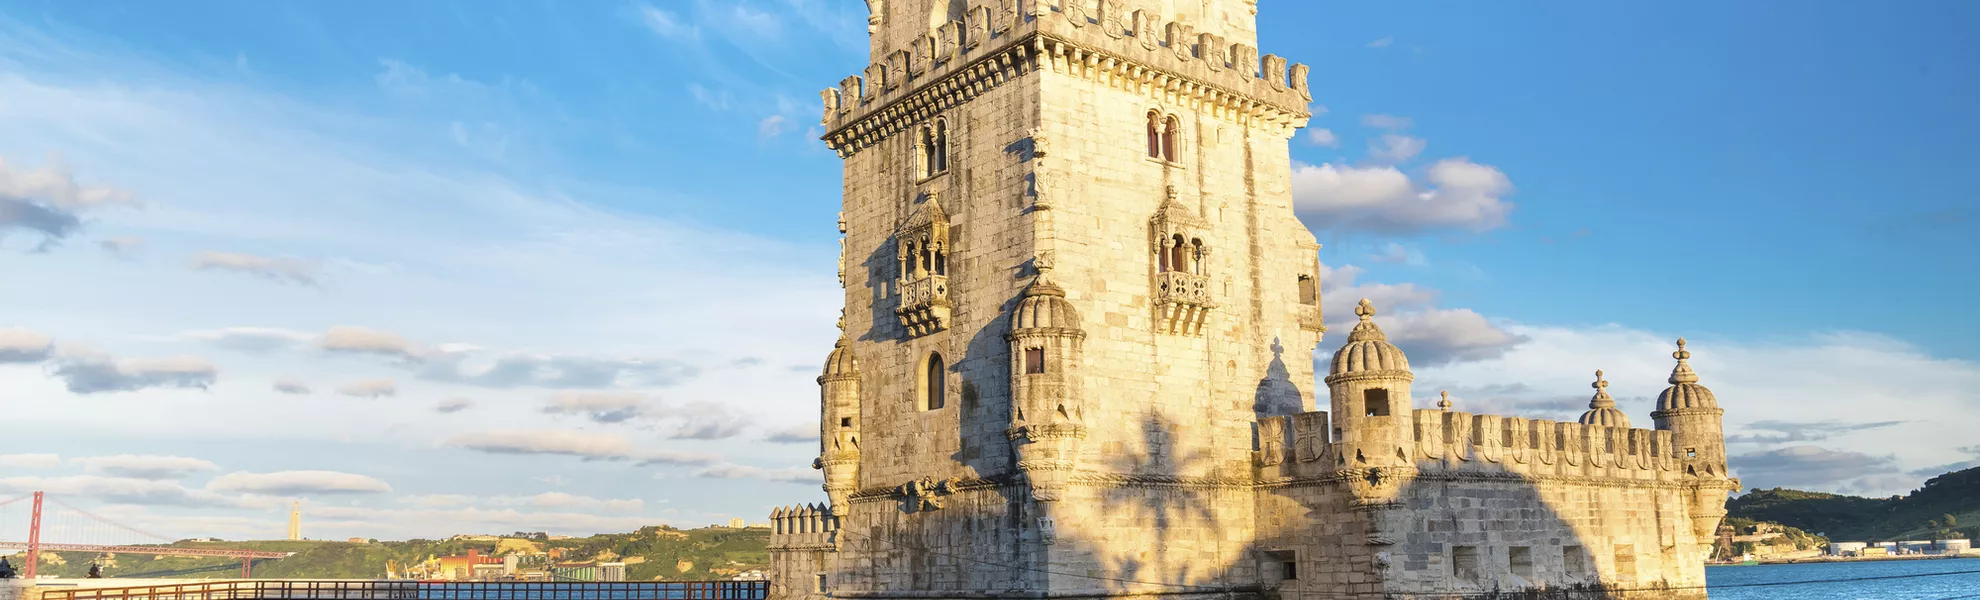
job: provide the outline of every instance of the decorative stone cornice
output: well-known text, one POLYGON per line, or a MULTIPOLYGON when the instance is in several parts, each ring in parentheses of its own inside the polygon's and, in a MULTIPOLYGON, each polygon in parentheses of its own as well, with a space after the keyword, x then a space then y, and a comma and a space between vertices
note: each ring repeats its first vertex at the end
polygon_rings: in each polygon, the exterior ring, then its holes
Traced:
POLYGON ((1272 55, 1260 56, 1256 48, 1240 43, 1228 45, 1222 36, 1176 22, 1162 23, 1150 9, 1108 14, 1105 9, 1096 17, 1075 13, 1023 14, 971 9, 965 22, 953 22, 933 30, 904 49, 879 54, 883 60, 821 92, 823 140, 843 158, 912 125, 1018 77, 1041 69, 1095 81, 1248 126, 1278 126, 1286 136, 1310 117, 1306 67, 1272 55))

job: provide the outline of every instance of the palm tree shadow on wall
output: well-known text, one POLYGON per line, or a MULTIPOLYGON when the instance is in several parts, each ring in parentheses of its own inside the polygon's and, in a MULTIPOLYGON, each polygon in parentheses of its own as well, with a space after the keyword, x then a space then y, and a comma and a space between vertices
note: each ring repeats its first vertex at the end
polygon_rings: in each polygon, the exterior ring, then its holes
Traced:
MULTIPOLYGON (((1260 530, 1251 555, 1257 561, 1262 599, 1271 600, 1330 599, 1359 572, 1365 580, 1383 582, 1376 591, 1350 598, 1436 600, 1697 600, 1706 597, 1700 582, 1673 583, 1659 576, 1666 561, 1682 560, 1680 531, 1666 534, 1663 527, 1651 538, 1603 539, 1557 507, 1602 500, 1599 491, 1542 490, 1544 483, 1477 456, 1458 468, 1471 476, 1459 482, 1432 476, 1385 482, 1376 469, 1349 470, 1339 485, 1286 485, 1268 489, 1259 500, 1260 530), (1395 490, 1392 497, 1365 491, 1385 483, 1395 490), (1297 561, 1292 580, 1284 578, 1286 561, 1297 561), (1267 527, 1277 519, 1287 526, 1267 527)), ((1296 448, 1284 460, 1314 470, 1335 458, 1328 454, 1306 462, 1296 448)), ((1674 527, 1689 528, 1692 523, 1682 519, 1674 527)))
POLYGON ((1226 566, 1237 563, 1222 555, 1235 546, 1224 538, 1229 531, 1219 519, 1222 505, 1240 500, 1233 491, 1179 484, 1199 474, 1217 472, 1219 465, 1185 426, 1152 409, 1139 416, 1139 446, 1101 449, 1101 463, 1090 467, 1108 472, 1136 474, 1143 483, 1100 487, 1092 498, 1102 504, 1087 522, 1059 528, 1064 533, 1100 531, 1097 537, 1062 536, 1056 543, 1072 551, 1060 553, 1082 556, 1106 575, 1083 583, 1110 593, 1137 592, 1171 593, 1199 586, 1222 587, 1229 578, 1226 566), (1133 535, 1144 539, 1123 539, 1133 535))

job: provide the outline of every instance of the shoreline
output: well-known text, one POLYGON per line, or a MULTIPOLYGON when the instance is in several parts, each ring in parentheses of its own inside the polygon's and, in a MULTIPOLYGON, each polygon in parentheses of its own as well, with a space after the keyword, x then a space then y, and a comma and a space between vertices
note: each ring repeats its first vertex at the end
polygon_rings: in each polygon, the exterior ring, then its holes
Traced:
MULTIPOLYGON (((1759 559, 1757 566, 1775 565, 1870 562, 1929 560, 1952 560, 1980 558, 1980 554, 1965 553, 1958 555, 1908 555, 1873 557, 1848 557, 1822 556, 1799 558, 1759 559)), ((1746 566, 1739 563, 1707 563, 1706 567, 1727 567, 1746 566)))

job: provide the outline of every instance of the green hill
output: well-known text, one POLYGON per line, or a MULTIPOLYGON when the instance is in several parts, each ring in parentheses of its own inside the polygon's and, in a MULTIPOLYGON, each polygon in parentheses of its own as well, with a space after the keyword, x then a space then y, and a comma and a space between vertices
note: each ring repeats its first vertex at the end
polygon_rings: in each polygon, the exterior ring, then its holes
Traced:
POLYGON ((1840 541, 1887 541, 1955 537, 1980 538, 1980 466, 1935 477, 1907 495, 1878 499, 1777 488, 1766 490, 1756 488, 1728 503, 1728 517, 1780 523, 1840 541))
MULTIPOLYGON (((177 542, 170 546, 243 549, 297 552, 288 558, 256 561, 253 573, 256 578, 334 579, 384 578, 389 560, 402 565, 420 562, 432 556, 464 555, 471 549, 489 555, 562 549, 562 561, 619 561, 627 563, 627 580, 698 580, 725 579, 743 571, 768 569, 768 528, 733 529, 722 527, 682 530, 662 526, 644 528, 635 532, 553 540, 542 534, 519 533, 493 540, 416 540, 363 543, 304 541, 177 542)), ((102 566, 105 577, 238 578, 239 560, 226 558, 158 557, 136 554, 104 555, 92 553, 44 553, 40 573, 65 577, 82 577, 93 560, 102 566)), ((548 557, 538 554, 524 563, 547 561, 548 557)))

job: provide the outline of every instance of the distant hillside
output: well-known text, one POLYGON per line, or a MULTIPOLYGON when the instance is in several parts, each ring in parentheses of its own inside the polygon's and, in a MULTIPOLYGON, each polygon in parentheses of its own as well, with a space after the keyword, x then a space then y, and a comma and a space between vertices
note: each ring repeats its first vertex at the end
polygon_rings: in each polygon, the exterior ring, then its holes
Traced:
MULTIPOLYGON (((415 540, 369 543, 302 541, 178 542, 172 546, 208 548, 233 548, 298 552, 287 559, 257 561, 253 571, 256 578, 382 578, 389 560, 402 564, 415 563, 433 556, 463 555, 470 549, 494 556, 519 549, 565 549, 565 561, 601 560, 626 562, 628 580, 694 580, 725 579, 743 571, 768 569, 768 528, 735 529, 715 527, 681 531, 670 527, 647 527, 636 532, 552 540, 541 534, 520 533, 488 541, 452 540, 415 540)), ((43 553, 42 574, 82 578, 94 558, 108 577, 229 578, 238 576, 239 560, 219 558, 161 557, 129 554, 106 556, 89 553, 43 553)))
POLYGON ((1908 495, 1877 499, 1777 488, 1768 490, 1754 489, 1728 503, 1728 517, 1775 522, 1825 536, 1836 541, 1888 541, 1952 537, 1980 538, 1980 466, 1935 477, 1908 495))

